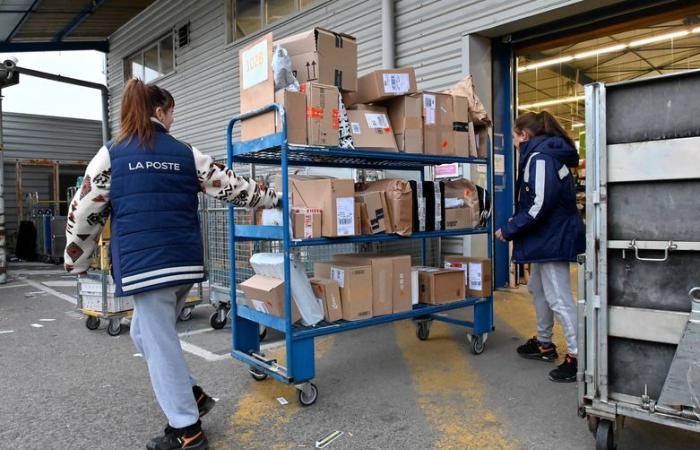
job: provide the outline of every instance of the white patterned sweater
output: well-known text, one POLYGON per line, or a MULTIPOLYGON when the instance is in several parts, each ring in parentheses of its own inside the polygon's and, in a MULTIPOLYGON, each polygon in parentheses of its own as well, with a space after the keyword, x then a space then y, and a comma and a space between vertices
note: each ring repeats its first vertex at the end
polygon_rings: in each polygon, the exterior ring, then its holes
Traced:
MULTIPOLYGON (((64 254, 64 267, 69 273, 78 274, 85 272, 88 268, 100 234, 109 214, 111 171, 111 162, 108 149, 103 145, 87 167, 81 187, 76 193, 70 204, 66 232, 66 246, 64 254)), ((271 208, 277 206, 278 197, 275 191, 257 184, 246 177, 238 176, 230 169, 214 161, 212 157, 203 154, 191 146, 201 191, 218 199, 241 207, 258 208, 271 208)))

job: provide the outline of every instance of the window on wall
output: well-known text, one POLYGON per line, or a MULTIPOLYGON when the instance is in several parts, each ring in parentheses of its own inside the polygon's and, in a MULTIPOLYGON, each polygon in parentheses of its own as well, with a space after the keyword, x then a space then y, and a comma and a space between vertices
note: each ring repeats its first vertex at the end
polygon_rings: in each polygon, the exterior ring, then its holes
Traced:
POLYGON ((139 50, 130 56, 125 61, 125 78, 129 79, 133 77, 137 77, 145 82, 151 82, 160 78, 174 71, 175 64, 174 59, 173 33, 168 33, 157 41, 139 50))
POLYGON ((229 26, 229 42, 234 41, 256 33, 268 26, 280 21, 289 16, 297 12, 305 10, 322 0, 229 0, 229 14, 228 18, 229 26))

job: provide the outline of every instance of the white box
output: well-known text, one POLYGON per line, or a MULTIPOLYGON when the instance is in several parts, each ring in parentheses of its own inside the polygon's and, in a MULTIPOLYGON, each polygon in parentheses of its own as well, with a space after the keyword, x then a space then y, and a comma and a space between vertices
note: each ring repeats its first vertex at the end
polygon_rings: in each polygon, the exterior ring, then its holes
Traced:
POLYGON ((107 295, 107 309, 103 312, 102 295, 102 282, 97 278, 85 277, 78 278, 79 290, 82 300, 82 304, 83 308, 101 312, 112 313, 127 311, 133 309, 133 296, 115 297, 115 285, 109 276, 106 285, 107 295))

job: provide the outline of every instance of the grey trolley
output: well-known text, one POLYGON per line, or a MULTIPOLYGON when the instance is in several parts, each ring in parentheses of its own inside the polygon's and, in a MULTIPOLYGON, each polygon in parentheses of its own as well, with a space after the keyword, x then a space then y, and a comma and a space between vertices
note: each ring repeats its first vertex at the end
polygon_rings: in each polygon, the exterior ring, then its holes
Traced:
POLYGON ((587 418, 589 427, 595 436, 597 450, 615 448, 615 433, 621 431, 625 416, 700 433, 700 209, 697 197, 700 190, 700 106, 697 95, 700 90, 700 70, 680 74, 615 84, 594 84, 586 86, 587 166, 587 250, 579 265, 579 415, 587 418))

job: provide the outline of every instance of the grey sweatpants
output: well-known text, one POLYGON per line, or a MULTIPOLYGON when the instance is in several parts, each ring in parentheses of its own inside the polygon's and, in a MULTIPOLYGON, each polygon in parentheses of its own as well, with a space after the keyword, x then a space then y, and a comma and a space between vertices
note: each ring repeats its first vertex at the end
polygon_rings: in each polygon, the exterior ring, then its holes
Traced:
POLYGON ((182 428, 196 423, 199 418, 198 409, 192 388, 197 382, 192 376, 185 361, 176 327, 177 318, 184 305, 192 284, 163 288, 134 295, 134 315, 131 322, 130 334, 135 345, 146 361, 154 393, 171 427, 182 428))
POLYGON ((527 290, 532 294, 537 316, 537 337, 539 341, 547 343, 552 341, 554 321, 555 313, 564 331, 569 353, 577 355, 577 340, 576 336, 577 326, 577 315, 576 306, 571 291, 569 262, 564 262, 531 263, 530 272, 530 279, 527 290))

